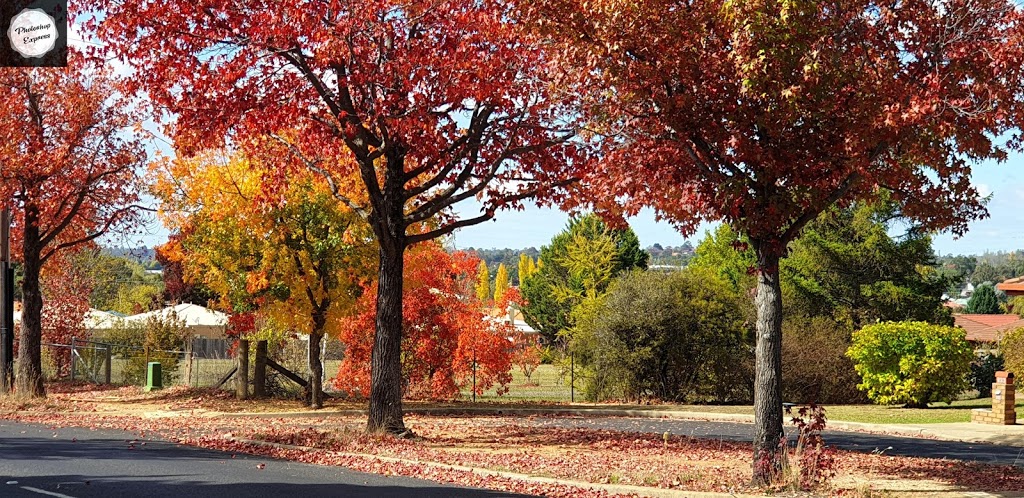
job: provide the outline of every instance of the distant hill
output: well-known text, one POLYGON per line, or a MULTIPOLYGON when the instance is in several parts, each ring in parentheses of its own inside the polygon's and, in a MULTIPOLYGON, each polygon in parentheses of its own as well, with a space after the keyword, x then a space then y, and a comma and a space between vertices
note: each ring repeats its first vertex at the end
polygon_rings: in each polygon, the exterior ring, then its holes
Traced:
MULTIPOLYGON (((525 254, 536 259, 541 252, 535 247, 520 249, 503 248, 479 249, 471 247, 463 250, 475 252, 487 265, 492 276, 496 273, 499 264, 504 263, 514 286, 519 285, 518 278, 518 266, 520 254, 525 254)), ((663 246, 657 243, 645 249, 651 256, 648 266, 669 267, 685 267, 694 254, 694 248, 690 242, 686 241, 681 246, 663 246)))
POLYGON ((101 247, 101 252, 110 256, 126 258, 137 262, 142 265, 147 269, 160 269, 161 265, 155 260, 155 249, 143 246, 134 248, 122 247, 101 247))

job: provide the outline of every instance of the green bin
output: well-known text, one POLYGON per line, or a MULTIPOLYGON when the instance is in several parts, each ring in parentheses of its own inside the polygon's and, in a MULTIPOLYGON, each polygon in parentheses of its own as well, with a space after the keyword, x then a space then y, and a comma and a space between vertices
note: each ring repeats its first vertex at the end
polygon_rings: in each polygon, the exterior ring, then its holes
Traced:
POLYGON ((145 387, 145 391, 151 391, 159 389, 162 389, 162 366, 160 362, 149 362, 147 366, 147 382, 145 387))

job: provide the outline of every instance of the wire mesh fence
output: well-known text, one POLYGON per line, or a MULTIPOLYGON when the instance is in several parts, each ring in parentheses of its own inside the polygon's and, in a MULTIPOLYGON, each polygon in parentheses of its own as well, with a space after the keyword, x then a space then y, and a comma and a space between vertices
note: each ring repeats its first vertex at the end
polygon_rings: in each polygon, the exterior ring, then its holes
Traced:
POLYGON ((84 381, 102 384, 142 385, 146 382, 147 366, 150 362, 160 362, 163 386, 186 385, 197 387, 214 387, 235 364, 236 360, 227 340, 195 338, 182 344, 182 348, 173 350, 149 348, 126 344, 120 344, 73 338, 70 344, 43 343, 44 373, 48 380, 61 380, 84 381))
MULTIPOLYGON (((75 337, 67 344, 43 343, 43 368, 46 379, 52 381, 81 381, 102 384, 142 386, 146 384, 147 365, 151 362, 160 362, 163 386, 213 387, 222 383, 227 375, 235 369, 237 362, 232 340, 197 337, 184 341, 175 349, 148 349, 144 347, 75 337)), ((573 393, 569 385, 567 372, 555 365, 541 365, 527 378, 517 367, 512 370, 512 380, 507 391, 498 396, 496 387, 489 389, 476 398, 482 401, 568 401, 581 399, 579 390, 573 393)), ((308 343, 301 339, 291 339, 277 344, 273 349, 272 358, 278 363, 303 378, 308 378, 308 343)), ((338 371, 343 355, 343 348, 333 340, 325 341, 323 355, 324 387, 329 391, 332 387, 331 380, 338 371)), ((268 368, 269 391, 281 395, 298 394, 300 388, 268 368)), ((471 386, 462 389, 463 399, 472 399, 471 386)), ((226 383, 223 387, 233 389, 234 383, 226 383)))

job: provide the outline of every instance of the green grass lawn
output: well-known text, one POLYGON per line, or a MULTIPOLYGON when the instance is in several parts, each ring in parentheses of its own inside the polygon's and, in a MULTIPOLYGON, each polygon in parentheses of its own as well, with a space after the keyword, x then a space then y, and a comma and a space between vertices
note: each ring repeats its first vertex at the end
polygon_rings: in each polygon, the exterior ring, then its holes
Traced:
MULTIPOLYGON (((509 385, 509 390, 505 395, 498 396, 494 387, 477 396, 477 401, 489 401, 493 402, 510 401, 521 402, 526 401, 549 402, 570 402, 571 394, 567 381, 560 376, 558 367, 551 365, 539 365, 528 381, 518 368, 514 367, 512 371, 512 381, 509 385)), ((467 387, 463 392, 465 399, 472 399, 471 387, 467 387)), ((576 392, 578 401, 581 393, 576 392)))
MULTIPOLYGON (((944 403, 932 403, 928 409, 908 409, 897 406, 857 405, 826 405, 828 420, 882 424, 917 424, 969 422, 971 410, 975 408, 991 408, 990 398, 979 399, 954 401, 950 406, 944 403)), ((510 401, 517 402, 569 402, 570 391, 566 380, 560 377, 558 367, 551 365, 539 365, 529 383, 518 369, 512 370, 513 379, 509 387, 509 392, 502 396, 497 396, 494 388, 477 397, 477 401, 494 402, 510 401)), ((651 411, 664 410, 735 414, 753 414, 753 407, 748 405, 729 406, 715 405, 676 405, 665 404, 640 407, 651 411)), ((1019 415, 1024 420, 1024 398, 1017 403, 1019 415)), ((465 400, 470 398, 470 389, 464 389, 465 400)), ((577 391, 577 402, 582 399, 577 391)))
MULTIPOLYGON (((969 422, 971 409, 992 407, 990 398, 955 401, 951 406, 944 403, 934 403, 927 409, 907 409, 896 406, 858 405, 826 405, 826 412, 829 420, 883 424, 920 424, 962 422, 969 422)), ((516 403, 535 402, 544 404, 553 403, 568 403, 570 399, 570 390, 558 367, 551 365, 540 365, 528 381, 518 368, 513 369, 509 391, 502 396, 498 396, 494 387, 477 396, 477 401, 488 403, 512 402, 516 403)), ((717 405, 679 405, 667 404, 638 406, 609 404, 609 408, 617 406, 656 411, 662 410, 751 415, 754 411, 750 405, 727 406, 717 405)), ((190 384, 196 386, 211 386, 235 365, 233 360, 219 360, 203 359, 195 361, 190 384)), ((115 359, 112 363, 112 381, 123 384, 124 360, 115 359)), ((338 369, 339 361, 328 361, 324 364, 326 377, 332 378, 338 369)), ((177 384, 184 384, 184 362, 180 362, 177 384)), ((1019 417, 1024 419, 1024 398, 1017 405, 1019 417)), ((472 399, 469 387, 463 390, 463 400, 472 399)), ((293 371, 305 377, 305 366, 293 371)), ((581 395, 577 390, 576 397, 577 402, 583 401, 581 395)))

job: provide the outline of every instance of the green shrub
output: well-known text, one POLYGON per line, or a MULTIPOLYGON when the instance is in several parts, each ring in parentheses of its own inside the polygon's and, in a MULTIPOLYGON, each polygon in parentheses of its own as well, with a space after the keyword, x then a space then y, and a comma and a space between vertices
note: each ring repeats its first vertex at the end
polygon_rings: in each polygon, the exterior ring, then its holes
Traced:
POLYGON ((724 281, 713 275, 683 271, 670 274, 635 272, 625 274, 612 286, 610 292, 583 321, 571 344, 588 399, 629 398, 652 398, 669 401, 702 402, 744 402, 750 399, 752 351, 745 342, 746 325, 739 298, 724 281))
POLYGON ((999 342, 999 350, 1004 360, 1004 368, 1018 376, 1024 373, 1024 328, 1019 328, 1007 332, 999 342))
POLYGON ((978 354, 971 364, 970 383, 974 389, 978 391, 979 398, 989 397, 991 394, 992 385, 995 381, 995 373, 1004 369, 1004 357, 997 351, 988 350, 978 354))
POLYGON ((879 404, 903 404, 909 407, 926 407, 927 403, 941 401, 949 403, 969 387, 967 378, 974 355, 972 348, 966 339, 964 330, 955 327, 931 325, 925 322, 885 322, 867 326, 853 333, 851 345, 847 352, 862 380, 858 387, 866 392, 869 398, 879 404))

